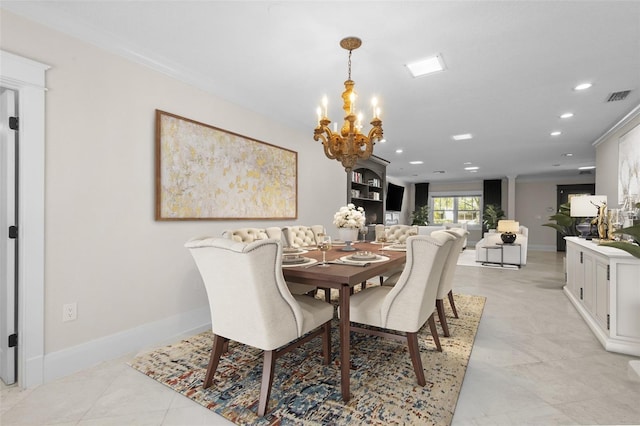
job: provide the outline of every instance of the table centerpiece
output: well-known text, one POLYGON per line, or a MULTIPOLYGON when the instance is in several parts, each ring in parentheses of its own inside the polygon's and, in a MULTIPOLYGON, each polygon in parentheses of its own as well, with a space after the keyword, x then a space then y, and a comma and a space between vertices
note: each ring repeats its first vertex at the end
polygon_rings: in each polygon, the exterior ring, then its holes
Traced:
POLYGON ((365 225, 365 215, 363 207, 357 207, 352 203, 350 203, 342 207, 334 214, 333 224, 338 227, 339 238, 345 241, 345 246, 341 251, 355 251, 356 249, 350 245, 352 242, 357 240, 359 229, 365 225))

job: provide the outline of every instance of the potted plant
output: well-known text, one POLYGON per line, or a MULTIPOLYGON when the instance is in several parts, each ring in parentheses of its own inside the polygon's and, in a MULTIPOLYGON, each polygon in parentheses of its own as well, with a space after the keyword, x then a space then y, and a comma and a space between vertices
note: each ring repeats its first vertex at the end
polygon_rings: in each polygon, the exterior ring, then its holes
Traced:
POLYGON ((429 209, 428 205, 424 205, 419 207, 414 211, 411 214, 412 221, 412 225, 424 226, 429 224, 429 209))
POLYGON ((506 215, 500 206, 493 204, 487 204, 485 208, 483 216, 483 224, 486 230, 497 229, 498 221, 503 219, 506 215))
POLYGON ((562 237, 571 236, 576 236, 580 235, 576 227, 578 220, 583 218, 575 218, 570 216, 570 203, 566 203, 561 205, 560 206, 559 211, 555 214, 549 217, 550 220, 556 221, 556 223, 546 223, 542 225, 554 228, 562 237))

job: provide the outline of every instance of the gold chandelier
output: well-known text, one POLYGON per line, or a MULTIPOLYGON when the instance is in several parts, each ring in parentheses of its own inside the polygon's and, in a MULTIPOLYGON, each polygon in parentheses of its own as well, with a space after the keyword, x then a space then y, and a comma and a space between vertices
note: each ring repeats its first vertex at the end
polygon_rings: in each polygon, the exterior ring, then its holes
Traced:
POLYGON ((354 89, 355 82, 351 80, 351 52, 361 46, 361 40, 356 37, 348 37, 340 40, 340 46, 349 51, 348 68, 348 79, 344 82, 345 90, 342 94, 343 104, 343 109, 345 113, 344 122, 339 133, 335 122, 333 131, 328 127, 331 122, 327 116, 327 96, 323 97, 322 103, 323 108, 318 107, 317 111, 318 119, 318 125, 314 131, 314 140, 321 140, 324 148, 325 155, 330 159, 336 159, 341 162, 347 172, 351 171, 358 159, 366 159, 370 157, 373 151, 373 146, 377 141, 381 140, 383 135, 382 122, 379 117, 380 111, 377 105, 377 99, 373 97, 372 102, 373 117, 370 123, 372 127, 367 136, 361 133, 362 125, 362 113, 356 113, 355 104, 357 95, 354 89))

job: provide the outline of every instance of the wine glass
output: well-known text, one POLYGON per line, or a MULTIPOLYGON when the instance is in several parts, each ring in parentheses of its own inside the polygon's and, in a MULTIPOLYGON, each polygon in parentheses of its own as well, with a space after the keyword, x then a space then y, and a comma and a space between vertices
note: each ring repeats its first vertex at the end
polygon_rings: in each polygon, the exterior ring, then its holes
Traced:
POLYGON ((321 235, 319 241, 318 247, 322 254, 323 258, 322 262, 319 266, 323 267, 327 267, 328 265, 326 261, 326 252, 331 249, 332 246, 331 241, 331 237, 326 235, 321 235))
POLYGON ((366 236, 368 232, 368 228, 365 226, 364 226, 360 228, 359 231, 362 236, 362 242, 366 242, 366 236))
POLYGON ((622 239, 622 235, 618 234, 614 234, 612 232, 623 228, 624 222, 624 215, 622 210, 618 209, 610 209, 608 213, 610 218, 608 218, 610 227, 609 231, 609 235, 610 239, 613 239, 619 241, 622 239))
POLYGON ((380 251, 384 251, 385 247, 384 245, 387 241, 387 237, 384 235, 378 237, 378 242, 381 244, 380 251))

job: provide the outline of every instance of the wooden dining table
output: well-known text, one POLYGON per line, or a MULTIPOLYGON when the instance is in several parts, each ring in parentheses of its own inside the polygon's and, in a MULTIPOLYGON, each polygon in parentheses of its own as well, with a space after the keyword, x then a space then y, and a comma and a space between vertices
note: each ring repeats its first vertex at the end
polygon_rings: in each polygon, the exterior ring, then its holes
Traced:
MULTIPOLYGON (((339 289, 339 298, 340 320, 339 324, 340 338, 341 395, 345 402, 350 399, 350 306, 350 295, 357 284, 364 283, 369 279, 380 276, 391 270, 401 268, 406 260, 406 252, 386 249, 380 250, 382 245, 368 242, 359 242, 352 244, 357 251, 349 252, 342 251, 343 247, 337 246, 326 252, 327 261, 336 261, 342 257, 351 255, 360 251, 369 251, 378 255, 389 257, 386 261, 371 262, 367 266, 333 263, 326 267, 320 265, 288 267, 283 268, 283 274, 286 280, 293 282, 314 285, 325 290, 326 294, 330 294, 330 289, 339 289)), ((310 250, 302 256, 322 261, 322 252, 318 250, 310 250)))

